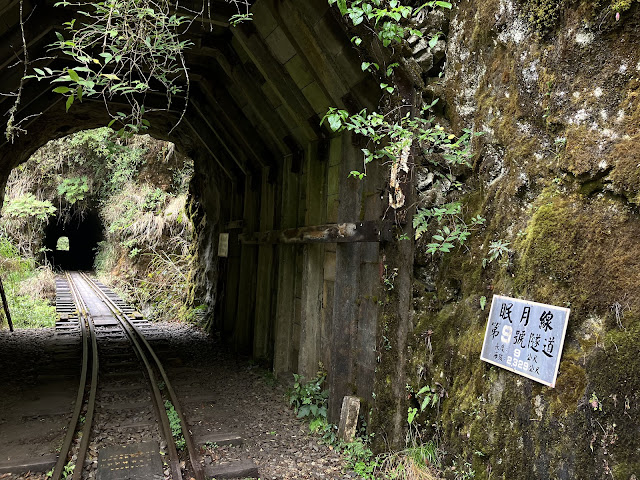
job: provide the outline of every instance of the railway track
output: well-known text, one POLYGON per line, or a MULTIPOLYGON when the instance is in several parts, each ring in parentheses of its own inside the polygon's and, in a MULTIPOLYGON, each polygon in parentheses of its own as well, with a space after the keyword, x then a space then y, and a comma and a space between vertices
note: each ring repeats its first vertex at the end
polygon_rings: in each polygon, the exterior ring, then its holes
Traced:
POLYGON ((166 457, 172 480, 181 480, 185 473, 197 480, 205 479, 198 448, 192 438, 178 399, 162 364, 143 333, 153 331, 154 327, 128 307, 107 287, 84 273, 66 273, 67 288, 59 281, 60 297, 67 305, 59 305, 62 311, 67 310, 69 315, 59 329, 70 331, 81 331, 82 363, 79 385, 74 409, 60 453, 51 478, 55 480, 67 477, 73 468, 72 480, 80 480, 97 466, 96 477, 100 480, 131 478, 164 478, 162 453, 166 457), (76 308, 70 309, 69 302, 76 308))
POLYGON ((204 372, 210 367, 197 361, 199 357, 176 331, 188 331, 150 323, 106 286, 85 273, 71 272, 56 277, 56 308, 59 317, 54 330, 40 332, 33 336, 28 331, 15 333, 24 340, 0 352, 0 385, 0 478, 16 480, 49 478, 71 480, 100 480, 254 478, 259 476, 255 462, 240 447, 245 440, 236 431, 238 424, 229 409, 236 399, 220 400, 216 386, 204 372))

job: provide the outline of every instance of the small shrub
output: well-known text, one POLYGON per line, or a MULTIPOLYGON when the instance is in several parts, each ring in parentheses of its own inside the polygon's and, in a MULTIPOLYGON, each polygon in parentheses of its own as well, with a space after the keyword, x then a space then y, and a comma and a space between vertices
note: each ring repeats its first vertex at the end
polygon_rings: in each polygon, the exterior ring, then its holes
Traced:
POLYGON ((66 178, 57 186, 58 194, 63 197, 71 204, 75 204, 76 202, 85 198, 85 194, 89 191, 88 180, 87 175, 82 177, 66 178))
POLYGON ((186 443, 182 431, 182 429, 179 417, 172 403, 167 399, 164 404, 166 410, 170 425, 177 449, 181 450, 185 448, 186 443))
POLYGON ((326 373, 321 371, 314 378, 307 382, 304 382, 304 377, 294 373, 294 385, 287 393, 289 404, 294 410, 299 418, 308 418, 311 420, 318 418, 327 419, 327 407, 328 391, 321 389, 326 377, 326 373))

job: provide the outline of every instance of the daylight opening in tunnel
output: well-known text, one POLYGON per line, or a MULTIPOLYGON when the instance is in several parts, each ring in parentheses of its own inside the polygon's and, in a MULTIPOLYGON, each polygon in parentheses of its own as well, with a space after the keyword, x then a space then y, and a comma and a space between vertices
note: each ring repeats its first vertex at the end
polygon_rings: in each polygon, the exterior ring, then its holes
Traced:
POLYGON ((44 235, 44 245, 48 260, 53 268, 57 270, 93 270, 96 255, 99 247, 99 243, 104 239, 102 222, 96 210, 90 210, 76 215, 72 215, 70 219, 51 218, 45 228, 44 235))

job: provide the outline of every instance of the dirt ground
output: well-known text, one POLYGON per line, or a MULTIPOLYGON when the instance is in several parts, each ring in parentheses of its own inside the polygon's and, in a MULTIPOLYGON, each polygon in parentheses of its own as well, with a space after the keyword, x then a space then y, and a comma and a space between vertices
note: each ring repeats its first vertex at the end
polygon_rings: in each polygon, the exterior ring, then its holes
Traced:
MULTIPOLYGON (((205 465, 251 459, 258 466, 260 479, 347 479, 358 477, 355 473, 346 471, 344 458, 309 432, 308 424, 298 419, 288 406, 285 397, 286 388, 265 369, 260 368, 246 359, 235 356, 219 341, 190 326, 171 324, 156 324, 161 330, 151 334, 150 340, 163 362, 196 439, 208 433, 235 434, 243 438, 242 446, 219 446, 211 443, 203 448, 205 465)), ((41 353, 34 356, 35 351, 43 352, 42 345, 52 345, 53 329, 20 331, 13 335, 6 331, 0 331, 0 366, 7 381, 9 372, 19 364, 23 374, 34 375, 37 370, 44 368, 51 357, 41 353)), ((45 477, 41 474, 17 475, 0 474, 2 480, 32 479, 39 480, 45 477)), ((0 398, 0 408, 15 402, 6 388, 0 398)), ((6 427, 11 419, 0 417, 0 437, 8 433, 6 427)), ((11 389, 14 393, 19 389, 16 375, 11 375, 11 389)), ((3 438, 8 446, 12 439, 3 438)))
POLYGON ((240 434, 245 441, 241 447, 220 447, 208 452, 218 461, 229 461, 244 457, 253 460, 258 466, 261 479, 332 479, 357 478, 354 473, 344 472, 344 459, 316 436, 310 434, 308 424, 298 419, 285 400, 286 389, 281 382, 277 382, 269 372, 243 359, 228 353, 219 343, 195 329, 182 326, 168 326, 173 332, 169 349, 163 351, 164 355, 179 354, 183 367, 168 368, 168 374, 179 396, 183 399, 195 434, 200 427, 211 431, 240 434), (188 402, 189 396, 201 398, 203 393, 211 395, 211 401, 188 402))

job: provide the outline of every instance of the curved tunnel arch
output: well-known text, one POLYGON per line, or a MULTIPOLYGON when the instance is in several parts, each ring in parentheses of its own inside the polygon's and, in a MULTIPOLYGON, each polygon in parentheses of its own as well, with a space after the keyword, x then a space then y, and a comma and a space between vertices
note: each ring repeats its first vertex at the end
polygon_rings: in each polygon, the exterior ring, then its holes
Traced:
MULTIPOLYGON (((194 159, 195 173, 190 189, 199 210, 194 213, 199 223, 198 248, 207 303, 215 310, 217 324, 238 350, 268 362, 278 375, 295 371, 312 378, 321 362, 330 370, 331 419, 336 419, 344 393, 371 398, 376 360, 375 351, 378 312, 377 299, 381 253, 376 239, 368 243, 280 243, 254 240, 256 232, 271 232, 308 226, 381 220, 385 207, 383 170, 372 166, 363 182, 347 177, 361 162, 360 145, 348 134, 333 135, 319 124, 329 106, 375 107, 381 94, 377 84, 359 68, 360 61, 343 26, 324 0, 257 0, 252 7, 254 21, 232 30, 226 21, 229 5, 223 0, 212 0, 220 12, 210 24, 194 22, 187 34, 195 45, 185 56, 191 75, 191 94, 185 116, 172 132, 183 107, 175 100, 175 111, 148 113, 150 136, 175 143, 178 150, 194 159), (216 257, 218 233, 229 232, 229 256, 220 260, 216 257)), ((18 115, 28 133, 0 143, 0 184, 3 190, 10 171, 48 141, 82 130, 104 126, 109 120, 101 100, 84 99, 65 113, 64 98, 50 92, 52 86, 32 80, 27 81, 18 115)), ((54 31, 68 13, 54 8, 49 0, 25 0, 25 16, 32 14, 25 26, 31 58, 38 58, 54 38, 54 31)), ((0 0, 0 45, 20 45, 16 1, 0 0)), ((8 68, 15 56, 13 47, 0 48, 0 89, 14 91, 21 73, 8 68)), ((2 97, 0 108, 9 109, 11 97, 2 97)))

